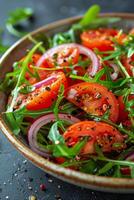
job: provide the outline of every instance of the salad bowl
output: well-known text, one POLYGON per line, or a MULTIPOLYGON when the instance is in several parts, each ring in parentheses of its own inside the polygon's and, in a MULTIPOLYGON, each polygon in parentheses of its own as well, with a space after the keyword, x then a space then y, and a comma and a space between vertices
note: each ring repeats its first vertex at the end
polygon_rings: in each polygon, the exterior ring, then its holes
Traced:
MULTIPOLYGON (((16 149, 25 157, 38 167, 42 169, 43 171, 48 173, 62 180, 76 185, 95 190, 103 191, 116 192, 134 192, 134 179, 118 178, 107 177, 103 176, 91 175, 86 174, 70 169, 64 168, 59 165, 55 164, 44 158, 39 155, 31 150, 24 140, 20 138, 15 136, 13 132, 11 131, 4 118, 1 113, 0 118, 0 128, 3 133, 16 149)), ((32 43, 27 36, 21 39, 12 46, 2 57, 0 61, 0 79, 3 79, 6 73, 12 70, 12 64, 17 60, 21 59, 24 55, 25 51, 32 47, 32 43)), ((44 33, 50 36, 58 32, 66 31, 72 24, 78 22, 82 17, 74 17, 70 18, 56 22, 50 24, 42 27, 29 34, 33 37, 41 33, 44 33)), ((101 14, 101 18, 106 16, 109 17, 113 16, 122 18, 120 22, 117 22, 116 26, 125 28, 126 29, 130 28, 134 26, 134 14, 122 13, 113 13, 109 14, 101 14)), ((0 92, 0 113, 4 112, 7 101, 7 97, 4 93, 0 92)))

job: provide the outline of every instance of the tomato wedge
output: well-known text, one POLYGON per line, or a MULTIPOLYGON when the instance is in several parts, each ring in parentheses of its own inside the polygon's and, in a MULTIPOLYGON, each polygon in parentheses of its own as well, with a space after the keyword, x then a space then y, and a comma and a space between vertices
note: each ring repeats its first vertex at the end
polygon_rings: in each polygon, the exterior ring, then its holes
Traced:
POLYGON ((86 82, 82 83, 76 84, 68 88, 65 95, 68 100, 69 101, 73 103, 80 108, 84 110, 84 111, 93 115, 102 116, 108 109, 109 111, 109 117, 111 121, 115 122, 118 120, 119 110, 118 106, 118 102, 116 98, 112 92, 108 91, 109 90, 105 87, 97 83, 89 83, 86 82))
POLYGON ((26 95, 20 95, 18 98, 19 103, 21 99, 21 106, 24 105, 26 105, 26 108, 29 110, 38 110, 50 107, 52 105, 56 98, 58 94, 59 89, 62 83, 66 89, 67 85, 67 81, 65 76, 63 72, 59 72, 57 73, 51 74, 51 75, 47 81, 47 79, 42 81, 42 82, 37 83, 34 85, 33 86, 37 87, 36 88, 33 92, 29 93, 26 95), (52 76, 52 81, 51 81, 50 77, 51 78, 52 76))
POLYGON ((89 30, 82 33, 81 36, 82 44, 87 47, 91 49, 95 49, 96 48, 100 50, 101 51, 106 51, 113 50, 114 48, 112 38, 114 38, 116 36, 117 41, 121 44, 123 40, 126 36, 125 34, 120 34, 122 35, 118 36, 119 31, 115 29, 101 28, 99 29, 93 30, 89 30))
POLYGON ((101 147, 103 152, 110 152, 114 150, 114 151, 118 151, 124 148, 125 148, 124 139, 123 135, 115 128, 108 124, 102 122, 88 121, 83 121, 81 122, 76 123, 72 125, 71 125, 63 135, 68 146, 72 146, 74 145, 84 137, 86 136, 89 137, 87 142, 83 148, 81 152, 81 154, 94 154, 95 152, 95 144, 97 144, 101 147), (118 146, 116 145, 118 142, 118 146))

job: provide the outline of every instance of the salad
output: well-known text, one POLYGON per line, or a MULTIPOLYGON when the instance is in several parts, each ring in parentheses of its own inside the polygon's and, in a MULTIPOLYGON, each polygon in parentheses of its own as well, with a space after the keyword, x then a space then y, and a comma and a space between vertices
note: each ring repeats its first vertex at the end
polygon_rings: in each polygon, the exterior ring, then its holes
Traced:
POLYGON ((7 109, 3 114, 8 124, 16 137, 23 138, 33 151, 57 164, 67 168, 90 174, 117 177, 123 177, 134 178, 134 77, 134 29, 126 31, 117 27, 116 22, 120 21, 120 18, 106 17, 100 18, 98 14, 100 10, 99 6, 95 5, 89 9, 81 20, 77 23, 72 25, 68 31, 56 34, 51 37, 43 35, 34 38, 28 35, 28 38, 34 43, 33 48, 25 52, 25 56, 13 64, 12 71, 6 74, 5 79, 1 81, 0 89, 9 95, 7 109))

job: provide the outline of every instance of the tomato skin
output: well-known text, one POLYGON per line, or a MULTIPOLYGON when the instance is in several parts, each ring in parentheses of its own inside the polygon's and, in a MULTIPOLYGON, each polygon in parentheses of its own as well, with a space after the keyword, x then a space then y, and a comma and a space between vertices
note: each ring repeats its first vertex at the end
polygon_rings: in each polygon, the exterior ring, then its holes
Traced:
POLYGON ((65 162, 67 160, 63 157, 58 157, 54 158, 55 162, 59 164, 61 164, 65 162))
POLYGON ((130 175, 131 173, 131 169, 128 167, 122 167, 120 170, 120 172, 124 175, 130 175))
POLYGON ((116 34, 117 36, 118 31, 114 29, 109 29, 102 28, 94 30, 89 30, 82 33, 81 36, 82 44, 87 47, 91 49, 97 48, 98 49, 101 51, 105 51, 112 50, 114 49, 113 45, 113 41, 112 43, 111 38, 115 36, 116 34))
POLYGON ((118 35, 119 31, 115 29, 107 28, 101 28, 99 29, 84 31, 81 35, 82 44, 87 47, 91 49, 95 49, 96 48, 100 50, 98 51, 109 51, 114 49, 114 44, 113 46, 112 38, 114 38, 115 37, 118 43, 121 44, 122 44, 124 39, 126 38, 126 34, 122 33, 123 34, 118 35))
POLYGON ((18 98, 18 100, 22 99, 22 102, 20 106, 25 105, 28 110, 38 110, 48 108, 52 105, 58 94, 59 89, 62 83, 66 89, 67 85, 67 81, 64 73, 63 72, 59 72, 55 74, 56 78, 56 80, 49 85, 43 85, 40 87, 36 89, 32 92, 25 95, 20 95, 18 98))
POLYGON ((88 83, 84 82, 82 83, 76 84, 68 88, 65 94, 65 96, 67 99, 67 100, 84 110, 84 111, 93 115, 102 116, 109 108, 110 116, 110 120, 114 122, 116 122, 118 119, 119 110, 118 106, 118 102, 116 98, 112 92, 108 91, 109 90, 105 87, 97 83, 88 83))
MULTIPOLYGON (((27 103, 26 108, 29 110, 37 110, 47 108, 51 106, 53 102, 56 98, 58 94, 59 89, 61 84, 64 84, 65 89, 67 87, 67 83, 66 78, 63 72, 59 72, 57 78, 57 80, 53 83, 50 85, 50 90, 45 90, 44 92, 44 87, 39 88, 39 91, 37 91, 33 92, 32 97, 32 99, 30 96, 30 102, 28 99, 29 103, 27 103), (37 93, 38 95, 35 94, 37 93), (42 88, 42 92, 41 90, 42 88)), ((46 86, 45 87, 46 89, 46 86)))
POLYGON ((81 121, 70 126, 67 130, 63 135, 68 146, 71 146, 70 143, 72 143, 72 141, 75 141, 72 146, 77 142, 82 138, 86 136, 90 137, 89 138, 87 142, 81 151, 81 154, 94 154, 95 152, 95 144, 97 144, 101 147, 103 152, 111 152, 112 150, 117 151, 122 149, 125 148, 124 139, 123 135, 116 129, 110 125, 102 122, 88 121, 81 121), (118 147, 115 147, 113 144, 115 143, 119 143, 122 144, 118 147))

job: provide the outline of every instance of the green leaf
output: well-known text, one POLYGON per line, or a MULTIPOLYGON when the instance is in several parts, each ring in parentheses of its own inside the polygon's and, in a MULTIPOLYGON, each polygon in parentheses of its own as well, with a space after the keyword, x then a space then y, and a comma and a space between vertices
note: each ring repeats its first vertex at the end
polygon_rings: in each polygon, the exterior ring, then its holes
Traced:
POLYGON ((80 23, 80 25, 84 26, 88 25, 96 19, 100 11, 100 6, 98 5, 94 5, 90 7, 84 15, 82 19, 81 19, 79 23, 80 23))
POLYGON ((100 147, 96 144, 95 145, 95 150, 99 157, 105 158, 104 157, 104 155, 100 147))
POLYGON ((72 155, 76 155, 75 156, 79 154, 82 148, 86 143, 88 139, 88 137, 85 137, 84 139, 79 142, 77 142, 71 149, 70 147, 70 151, 72 151, 72 155))
POLYGON ((9 47, 10 46, 5 45, 1 43, 0 44, 0 54, 2 54, 6 52, 9 47))
POLYGON ((125 95, 128 90, 128 88, 124 88, 123 90, 121 87, 121 89, 114 91, 114 93, 116 96, 120 96, 125 95))
POLYGON ((6 25, 7 29, 11 34, 16 36, 19 37, 24 36, 22 35, 26 34, 25 32, 21 32, 16 29, 15 26, 20 24, 21 23, 25 21, 29 21, 27 20, 31 19, 29 18, 33 16, 33 10, 30 8, 17 8, 17 9, 10 13, 10 14, 6 22, 6 25))
POLYGON ((58 129, 59 127, 63 126, 61 121, 58 121, 56 122, 51 126, 48 137, 53 144, 52 143, 52 147, 50 147, 50 145, 49 144, 49 148, 51 148, 53 154, 53 156, 57 157, 64 156, 62 157, 72 158, 79 154, 79 153, 81 149, 85 144, 87 141, 87 137, 82 140, 83 141, 78 142, 72 147, 69 148, 65 143, 65 141, 63 137, 60 133, 58 129))
POLYGON ((134 48, 132 47, 131 46, 128 50, 127 57, 130 58, 134 53, 134 48))
POLYGON ((99 17, 101 18, 97 18, 89 25, 93 28, 96 28, 100 26, 109 25, 110 24, 119 22, 121 19, 122 18, 116 17, 99 17))
POLYGON ((53 156, 56 157, 61 157, 72 158, 72 154, 71 156, 70 151, 68 147, 64 144, 58 144, 54 146, 53 151, 53 156))
POLYGON ((58 97, 55 103, 53 111, 56 118, 56 120, 60 119, 58 117, 59 110, 59 106, 64 97, 64 85, 62 84, 59 89, 58 97))
POLYGON ((12 100, 9 106, 8 107, 7 112, 12 112, 13 110, 13 108, 15 104, 20 88, 18 87, 22 86, 20 85, 24 83, 26 70, 27 70, 28 64, 30 61, 32 57, 32 56, 34 53, 39 47, 42 43, 39 43, 35 45, 32 49, 32 50, 29 51, 28 55, 27 55, 22 63, 21 69, 16 85, 13 91, 12 92, 12 100))
POLYGON ((97 175, 105 174, 106 173, 113 167, 113 163, 112 162, 108 162, 108 163, 104 165, 105 166, 101 168, 97 173, 97 175))
POLYGON ((132 166, 130 167, 131 171, 131 178, 134 178, 134 166, 132 166))
POLYGON ((52 125, 50 130, 49 133, 48 138, 51 139, 49 140, 53 142, 53 144, 57 144, 61 143, 64 144, 65 143, 64 139, 60 133, 58 129, 60 126, 61 128, 61 123, 62 122, 58 121, 56 122, 52 125))
POLYGON ((26 94, 34 91, 35 89, 35 87, 30 85, 28 86, 27 86, 21 89, 20 92, 21 93, 26 94))
POLYGON ((93 77, 94 82, 98 82, 96 81, 100 80, 100 78, 104 75, 105 71, 104 67, 103 69, 100 70, 96 73, 94 79, 93 77))
POLYGON ((91 159, 86 163, 81 165, 83 166, 80 167, 80 171, 84 173, 93 174, 95 171, 97 167, 96 165, 98 164, 93 160, 91 159))
POLYGON ((20 127, 19 127, 18 123, 17 123, 15 118, 13 112, 8 112, 7 114, 6 112, 6 116, 5 114, 7 122, 9 125, 11 129, 16 136, 18 135, 20 131, 20 127))

